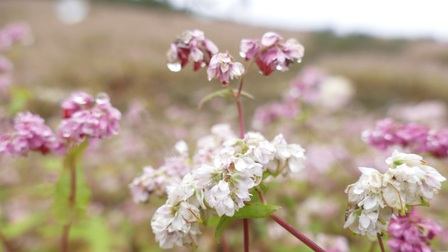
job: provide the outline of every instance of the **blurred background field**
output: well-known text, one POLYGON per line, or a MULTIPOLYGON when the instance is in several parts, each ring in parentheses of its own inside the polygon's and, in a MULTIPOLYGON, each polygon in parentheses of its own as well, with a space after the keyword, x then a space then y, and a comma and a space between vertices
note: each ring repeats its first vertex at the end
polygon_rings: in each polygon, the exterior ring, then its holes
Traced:
MULTIPOLYGON (((329 164, 332 168, 320 173, 308 174, 309 180, 300 179, 286 184, 274 182, 267 196, 283 207, 279 214, 284 216, 302 231, 308 231, 311 236, 321 233, 346 236, 353 251, 368 251, 369 241, 352 235, 343 228, 346 197, 343 191, 346 185, 355 182, 359 174, 355 167, 364 161, 382 153, 367 148, 360 138, 361 127, 352 124, 365 119, 373 128, 374 120, 386 116, 390 107, 399 104, 415 104, 429 100, 437 100, 443 108, 448 100, 448 43, 422 38, 416 40, 375 38, 361 33, 341 36, 329 30, 301 32, 243 25, 235 23, 195 17, 186 12, 172 10, 159 2, 92 1, 88 15, 82 22, 70 25, 57 20, 54 8, 55 1, 43 0, 1 0, 0 5, 0 27, 14 21, 26 22, 30 26, 35 40, 32 45, 15 47, 6 54, 15 65, 13 86, 26 94, 26 102, 17 107, 39 114, 53 124, 57 122, 60 111, 59 105, 71 92, 80 90, 92 94, 104 91, 110 95, 112 103, 124 114, 121 135, 94 145, 84 161, 85 175, 93 194, 88 220, 74 227, 72 247, 74 251, 158 251, 150 226, 151 215, 164 200, 153 199, 145 206, 133 204, 127 185, 140 173, 143 166, 160 164, 164 157, 175 154, 172 147, 177 140, 184 139, 190 143, 209 132, 210 126, 216 123, 229 123, 236 129, 236 110, 229 101, 217 99, 201 110, 195 109, 203 96, 220 88, 217 82, 207 82, 205 69, 193 74, 191 63, 181 73, 172 73, 167 69, 165 55, 173 39, 184 30, 197 28, 204 31, 206 37, 214 41, 221 51, 227 50, 237 58, 241 38, 255 38, 272 29, 286 38, 295 37, 305 46, 305 56, 301 64, 293 65, 287 73, 276 72, 268 77, 263 77, 254 70, 246 78, 245 89, 255 96, 255 100, 245 100, 244 107, 246 125, 250 127, 255 108, 261 105, 280 100, 292 80, 307 66, 318 67, 334 75, 342 75, 352 81, 356 91, 354 99, 346 111, 330 115, 324 114, 304 126, 295 121, 284 121, 263 130, 270 138, 281 131, 307 148, 307 144, 323 146, 329 143, 340 146, 358 156, 356 160, 348 154, 329 164), (315 134, 311 129, 319 129, 326 134, 315 134), (328 213, 322 214, 321 206, 327 206, 328 213)), ((60 228, 52 219, 48 209, 51 204, 53 185, 60 171, 61 158, 33 154, 28 157, 15 159, 0 157, 0 225, 8 239, 19 245, 22 251, 57 251, 60 228)), ((253 251, 308 251, 284 234, 276 233, 269 220, 256 220, 252 226, 253 251)), ((439 199, 426 214, 448 228, 448 214, 445 210, 447 189, 445 185, 439 199)), ((199 246, 199 251, 220 251, 221 247, 213 242, 213 228, 209 228, 199 246)), ((235 223, 229 231, 229 241, 237 252, 241 247, 241 223, 235 223)), ((7 111, 8 98, 2 98, 2 116, 6 118, 19 111, 7 111)), ((447 232, 436 243, 439 249, 448 249, 447 232)), ((443 175, 448 176, 447 161, 435 161, 443 175)), ((445 113, 442 126, 447 127, 445 113)), ((379 162, 366 161, 366 165, 379 162)))

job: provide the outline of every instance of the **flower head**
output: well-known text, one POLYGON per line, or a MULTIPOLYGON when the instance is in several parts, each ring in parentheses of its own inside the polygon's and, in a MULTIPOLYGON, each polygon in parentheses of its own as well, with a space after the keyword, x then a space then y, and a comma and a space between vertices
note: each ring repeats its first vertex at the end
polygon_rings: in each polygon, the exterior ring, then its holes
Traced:
POLYGON ((63 149, 63 145, 49 127, 47 126, 42 118, 29 112, 24 112, 17 115, 14 121, 14 131, 0 136, 0 153, 4 153, 13 156, 21 156, 25 155, 30 151, 38 151, 44 154, 51 152, 59 153, 63 149))
POLYGON ((255 59, 260 71, 264 75, 269 75, 275 70, 284 71, 288 70, 291 63, 295 61, 300 62, 304 54, 304 48, 297 40, 293 39, 284 40, 281 36, 273 32, 268 32, 263 35, 261 39, 243 39, 240 45, 240 55, 246 59, 246 60, 255 59))
POLYGON ((199 30, 187 30, 182 33, 171 45, 169 50, 167 53, 167 62, 168 68, 172 71, 176 72, 181 70, 190 60, 194 62, 194 69, 195 71, 204 66, 208 65, 211 58, 214 54, 218 53, 218 49, 215 44, 211 41, 205 38, 204 33, 199 30))
POLYGON ((64 139, 70 139, 79 142, 88 137, 100 139, 109 137, 118 134, 119 130, 119 121, 121 118, 121 113, 111 105, 109 98, 106 93, 100 93, 95 100, 90 95, 80 92, 74 94, 69 98, 62 102, 62 106, 65 118, 59 126, 58 131, 59 136, 64 139))
POLYGON ((209 81, 214 78, 219 79, 220 82, 224 84, 228 84, 230 79, 239 78, 244 72, 244 66, 240 63, 234 61, 232 56, 227 53, 218 53, 211 58, 210 63, 207 70, 208 79, 209 81))
POLYGON ((417 215, 414 210, 403 216, 399 216, 396 218, 391 220, 388 230, 389 235, 393 238, 387 243, 392 252, 397 252, 432 251, 429 245, 434 236, 440 233, 443 229, 437 224, 430 220, 426 220, 417 215))

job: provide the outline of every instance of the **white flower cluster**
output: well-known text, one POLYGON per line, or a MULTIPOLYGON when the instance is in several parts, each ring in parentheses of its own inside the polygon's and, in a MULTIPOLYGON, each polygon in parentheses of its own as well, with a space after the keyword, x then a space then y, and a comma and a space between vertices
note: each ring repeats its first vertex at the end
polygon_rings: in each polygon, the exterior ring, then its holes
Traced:
POLYGON ((382 174, 375 169, 362 167, 359 168, 362 174, 357 182, 348 186, 345 192, 348 193, 349 208, 347 210, 347 217, 344 228, 348 227, 355 233, 363 235, 367 234, 373 236, 386 230, 388 226, 389 221, 393 214, 405 214, 408 206, 415 206, 419 205, 428 206, 433 197, 441 189, 441 182, 447 180, 432 167, 428 166, 419 155, 402 153, 395 150, 391 157, 387 158, 386 162, 390 167, 386 173, 382 174))
POLYGON ((179 141, 175 146, 176 151, 179 152, 177 156, 166 158, 163 165, 156 169, 151 166, 147 166, 143 168, 143 174, 139 177, 135 178, 129 186, 134 202, 139 203, 144 203, 148 201, 151 194, 159 197, 166 194, 167 187, 179 184, 184 176, 191 170, 191 161, 188 154, 188 145, 183 141, 179 141))
MULTIPOLYGON (((282 135, 278 135, 271 141, 266 140, 260 133, 250 132, 245 135, 243 139, 237 138, 228 125, 218 125, 212 128, 212 135, 199 139, 196 152, 191 159, 193 169, 183 177, 182 182, 167 186, 168 201, 156 211, 151 223, 156 239, 162 248, 170 248, 175 245, 196 244, 197 237, 200 233, 198 224, 202 222, 202 218, 212 214, 232 216, 250 200, 252 195, 250 191, 262 182, 264 173, 275 177, 280 174, 285 176, 292 172, 299 172, 303 167, 303 162, 305 158, 305 151, 300 145, 287 143, 282 135)), ((151 182, 158 183, 155 175, 151 182)), ((134 183, 139 184, 141 179, 134 183)), ((135 188, 132 182, 131 188, 135 188)))

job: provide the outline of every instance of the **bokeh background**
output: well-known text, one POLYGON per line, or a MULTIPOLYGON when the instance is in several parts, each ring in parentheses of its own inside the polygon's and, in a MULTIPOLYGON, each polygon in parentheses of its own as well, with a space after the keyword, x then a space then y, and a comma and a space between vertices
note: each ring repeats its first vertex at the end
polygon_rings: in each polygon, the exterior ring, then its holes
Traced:
MULTIPOLYGON (((288 136, 288 142, 297 142, 309 150, 308 170, 301 176, 272 183, 266 199, 282 206, 279 214, 310 236, 335 245, 341 239, 348 243, 352 251, 368 251, 371 243, 367 238, 357 237, 342 229, 346 200, 344 188, 358 179, 357 166, 372 166, 385 170, 384 158, 392 152, 372 150, 360 138, 361 130, 374 127, 375 120, 388 116, 399 117, 404 106, 416 112, 419 105, 436 104, 435 107, 425 107, 419 111, 424 123, 439 128, 447 127, 446 106, 448 99, 448 46, 446 38, 439 31, 416 33, 370 30, 361 25, 347 29, 331 24, 338 16, 310 27, 303 23, 291 24, 269 22, 248 11, 255 1, 230 1, 221 10, 215 1, 149 1, 101 0, 94 1, 0 0, 0 27, 15 21, 26 22, 32 30, 33 40, 25 46, 16 46, 5 54, 14 64, 13 84, 2 97, 1 106, 2 123, 7 123, 17 111, 26 110, 39 114, 54 126, 60 119, 60 102, 76 90, 94 94, 104 91, 110 95, 112 103, 123 113, 122 134, 91 146, 83 162, 83 168, 93 196, 88 212, 89 218, 73 227, 71 248, 75 251, 158 251, 150 226, 151 215, 164 200, 154 198, 146 205, 135 205, 127 186, 145 165, 159 166, 166 156, 174 155, 173 144, 182 138, 192 145, 198 137, 209 133, 210 126, 219 123, 229 123, 237 130, 236 110, 230 101, 217 99, 198 111, 197 106, 202 97, 221 88, 219 83, 206 81, 205 69, 194 73, 190 64, 178 74, 167 70, 165 55, 173 39, 184 30, 198 28, 222 50, 228 50, 237 60, 241 38, 258 38, 271 29, 286 38, 295 37, 305 46, 305 56, 301 64, 296 64, 286 73, 276 72, 267 78, 253 70, 246 78, 245 90, 256 96, 254 100, 244 100, 245 121, 249 129, 257 107, 280 100, 294 78, 307 67, 314 67, 349 80, 355 92, 351 102, 337 112, 314 108, 306 123, 299 118, 276 121, 260 130, 270 138, 281 132, 288 136), (433 109, 441 112, 427 119, 433 109), (250 21, 241 18, 247 11, 250 21)), ((0 157, 0 227, 7 238, 20 247, 21 251, 58 251, 59 228, 48 210, 52 202, 53 187, 61 168, 62 158, 34 154, 16 159, 0 157)), ((251 233, 253 251, 309 251, 268 220, 253 221, 251 233)), ((422 214, 447 228, 447 190, 445 186, 430 208, 422 210, 422 214)), ((220 251, 222 246, 214 242, 213 227, 206 227, 198 251, 220 251)), ((242 224, 236 222, 227 233, 233 251, 241 251, 242 224)), ((448 233, 444 232, 435 242, 435 249, 448 250, 448 233)), ((431 160, 443 175, 448 176, 447 160, 431 160)), ((279 5, 288 10, 287 1, 266 1, 265 5, 279 5)), ((397 23, 406 12, 406 5, 395 11, 397 23)), ((441 8, 434 7, 423 10, 439 15, 441 8)), ((372 10, 372 18, 381 20, 381 14, 372 10)), ((340 8, 353 8, 347 0, 340 8)), ((295 15, 300 16, 300 5, 289 7, 298 9, 295 15)), ((172 251, 181 251, 189 249, 176 248, 172 251)), ((357 22, 349 18, 348 24, 357 22)))

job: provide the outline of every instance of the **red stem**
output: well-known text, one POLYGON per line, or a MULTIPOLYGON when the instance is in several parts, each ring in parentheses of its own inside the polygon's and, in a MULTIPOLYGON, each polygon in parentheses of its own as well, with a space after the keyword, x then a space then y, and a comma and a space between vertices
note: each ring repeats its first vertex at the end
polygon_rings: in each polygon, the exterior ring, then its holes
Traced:
POLYGON ((320 247, 315 243, 311 240, 298 231, 292 226, 280 217, 275 214, 271 214, 270 217, 286 230, 297 238, 314 251, 319 252, 325 252, 325 250, 320 247))
MULTIPOLYGON (((320 247, 315 243, 311 240, 305 236, 284 220, 280 217, 273 213, 269 216, 273 219, 281 226, 286 229, 286 230, 297 238, 314 251, 324 252, 325 250, 320 247)), ((260 199, 261 203, 265 205, 267 204, 266 200, 262 191, 258 190, 257 189, 260 199)))
POLYGON ((246 218, 243 219, 244 233, 244 250, 245 252, 249 252, 249 220, 246 218))
POLYGON ((0 240, 6 252, 13 252, 18 250, 14 250, 14 249, 13 245, 9 242, 3 234, 4 233, 0 232, 0 240))
POLYGON ((380 234, 378 233, 377 232, 377 237, 381 251, 381 252, 385 252, 385 250, 383 242, 380 234))

